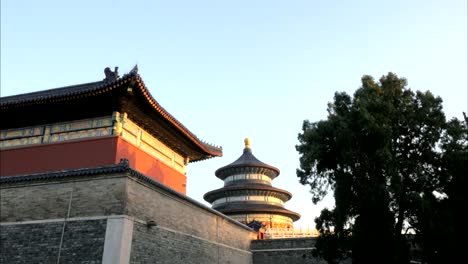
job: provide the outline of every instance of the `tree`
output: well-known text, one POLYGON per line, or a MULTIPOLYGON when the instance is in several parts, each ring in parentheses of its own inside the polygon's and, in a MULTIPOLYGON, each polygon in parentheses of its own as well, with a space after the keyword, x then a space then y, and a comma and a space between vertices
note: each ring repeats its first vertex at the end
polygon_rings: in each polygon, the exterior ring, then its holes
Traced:
MULTIPOLYGON (((352 97, 343 92, 335 94, 333 103, 328 103, 328 119, 312 123, 305 119, 302 130, 298 137, 299 143, 296 148, 300 155, 300 168, 296 171, 301 183, 305 185, 310 185, 313 203, 318 203, 331 189, 335 199, 335 207, 331 210, 325 209, 316 220, 317 228, 321 232, 317 245, 317 253, 328 258, 328 262, 332 263, 343 257, 345 253, 351 251, 353 263, 403 263, 409 261, 409 251, 405 234, 409 232, 422 232, 421 222, 423 205, 432 207, 436 205, 427 201, 434 199, 438 202, 437 194, 448 194, 445 189, 450 181, 453 173, 446 167, 454 157, 444 156, 448 153, 443 147, 449 145, 448 123, 442 110, 442 99, 433 95, 429 92, 414 92, 407 88, 407 81, 390 72, 377 82, 369 75, 362 76, 362 85, 352 97), (329 247, 322 241, 334 241, 337 247, 329 247), (442 138, 447 138, 447 144, 443 145, 442 138)), ((455 149, 462 141, 458 141, 451 147, 455 149)), ((461 124, 456 119, 454 123, 461 124)))
POLYGON ((465 258, 466 242, 467 233, 465 217, 464 216, 467 209, 468 194, 466 187, 468 184, 466 175, 468 171, 468 133, 467 120, 465 116, 465 124, 455 119, 449 121, 446 125, 440 143, 440 157, 437 165, 438 169, 437 196, 431 195, 426 195, 422 196, 420 206, 416 211, 416 218, 411 220, 411 225, 415 228, 417 241, 424 246, 423 251, 423 260, 430 263, 455 263, 465 258))

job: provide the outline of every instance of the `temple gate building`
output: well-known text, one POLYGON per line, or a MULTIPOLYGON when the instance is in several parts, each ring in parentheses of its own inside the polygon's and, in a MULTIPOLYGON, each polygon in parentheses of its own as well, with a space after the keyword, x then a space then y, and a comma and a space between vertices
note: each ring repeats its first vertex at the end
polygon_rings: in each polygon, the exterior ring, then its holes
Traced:
POLYGON ((135 67, 121 78, 116 69, 105 68, 105 79, 94 82, 0 98, 0 263, 19 264, 54 263, 96 263, 115 264, 168 263, 172 264, 201 263, 229 263, 236 264, 269 263, 317 263, 311 252, 315 242, 312 238, 277 240, 257 240, 258 232, 244 224, 256 219, 272 226, 291 227, 293 221, 299 218, 298 214, 284 209, 283 204, 292 197, 289 192, 272 187, 270 181, 280 174, 278 169, 260 162, 252 155, 249 144, 239 160, 217 171, 215 175, 226 181, 223 190, 208 193, 205 198, 213 203, 215 210, 185 195, 187 178, 186 169, 190 162, 222 156, 222 148, 203 142, 172 116, 153 98, 135 67))
POLYGON ((266 228, 293 228, 293 222, 299 219, 300 215, 285 208, 284 205, 293 196, 289 192, 272 186, 272 180, 276 178, 280 173, 279 169, 260 161, 254 156, 250 147, 250 140, 245 138, 245 147, 242 154, 237 160, 230 164, 216 170, 215 175, 220 179, 224 181, 224 187, 209 192, 204 195, 204 199, 208 202, 212 204, 212 208, 237 220, 245 224, 249 224, 253 221, 261 222, 266 228))
POLYGON ((117 163, 123 158, 127 159, 131 167, 151 178, 181 193, 186 194, 186 167, 188 163, 222 155, 222 149, 201 141, 169 113, 152 97, 135 67, 131 72, 119 78, 116 68, 114 73, 109 68, 105 69, 106 78, 102 81, 31 93, 5 97, 0 100, 2 122, 0 122, 1 176, 69 169, 76 169, 117 163))

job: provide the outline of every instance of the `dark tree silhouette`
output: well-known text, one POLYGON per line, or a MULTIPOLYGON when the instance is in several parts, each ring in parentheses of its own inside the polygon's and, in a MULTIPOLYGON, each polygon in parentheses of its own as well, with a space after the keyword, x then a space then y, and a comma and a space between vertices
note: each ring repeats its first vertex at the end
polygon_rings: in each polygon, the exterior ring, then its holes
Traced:
POLYGON ((312 123, 305 119, 302 131, 298 136, 299 142, 296 148, 300 155, 300 167, 297 171, 301 184, 310 185, 313 203, 318 203, 331 189, 335 199, 335 208, 324 209, 316 221, 317 228, 321 233, 315 253, 323 257, 331 264, 350 254, 354 263, 408 263, 410 258, 407 233, 416 233, 427 260, 431 259, 430 254, 440 248, 440 244, 427 239, 433 231, 450 221, 456 221, 456 217, 449 221, 448 215, 454 217, 452 209, 445 209, 443 203, 452 203, 456 206, 466 198, 456 181, 467 184, 463 174, 466 170, 466 128, 458 119, 446 122, 442 107, 442 99, 427 92, 414 92, 408 88, 406 79, 390 73, 377 82, 370 76, 362 76, 362 85, 352 97, 345 93, 335 93, 333 103, 328 103, 328 119, 312 123), (437 223, 429 224, 433 219, 439 219, 437 223), (430 243, 435 244, 427 250, 430 243))

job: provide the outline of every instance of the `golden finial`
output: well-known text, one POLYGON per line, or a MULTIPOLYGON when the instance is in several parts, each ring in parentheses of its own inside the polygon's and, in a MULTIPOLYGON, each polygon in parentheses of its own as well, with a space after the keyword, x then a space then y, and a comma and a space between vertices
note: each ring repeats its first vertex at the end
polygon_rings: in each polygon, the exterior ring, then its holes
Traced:
POLYGON ((244 140, 245 146, 245 148, 250 148, 250 139, 249 138, 245 138, 244 140))

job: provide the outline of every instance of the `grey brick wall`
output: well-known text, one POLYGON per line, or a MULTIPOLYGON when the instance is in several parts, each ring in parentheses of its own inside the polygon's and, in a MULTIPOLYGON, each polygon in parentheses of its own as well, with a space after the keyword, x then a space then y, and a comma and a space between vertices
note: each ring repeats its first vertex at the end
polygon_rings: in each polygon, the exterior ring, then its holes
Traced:
POLYGON ((244 226, 186 197, 126 173, 109 175, 98 175, 82 177, 65 177, 35 181, 11 182, 0 185, 0 213, 2 244, 2 263, 56 263, 58 254, 64 219, 68 219, 60 252, 61 263, 101 263, 105 246, 107 216, 118 215, 128 217, 134 224, 131 250, 129 254, 133 263, 252 263, 252 255, 250 251, 251 240, 255 238, 256 234, 244 226), (147 220, 154 220, 159 226, 149 229, 145 226, 147 220))
POLYGON ((0 263, 55 263, 57 262, 60 241, 63 224, 63 222, 56 222, 52 223, 34 224, 10 225, 0 225, 0 263))
POLYGON ((60 250, 60 242, 62 237, 63 221, 42 223, 22 224, 9 224, 0 226, 0 263, 17 264, 57 263, 60 251, 60 263, 101 263, 105 236, 106 224, 106 219, 100 220, 74 221, 68 221, 65 226, 62 245, 60 250))
POLYGON ((96 264, 101 263, 104 246, 107 219, 103 219, 99 220, 75 221, 66 222, 62 248, 60 256, 60 263, 79 263, 96 264))
POLYGON ((300 238, 278 239, 256 240, 252 242, 251 247, 252 250, 271 249, 297 248, 312 248, 314 247, 316 242, 316 238, 310 237, 308 238, 300 238))
POLYGON ((135 224, 133 234, 131 259, 130 263, 135 264, 157 263, 164 264, 202 264, 221 263, 244 264, 252 263, 252 257, 250 253, 207 241, 188 235, 157 227, 147 228, 146 225, 139 224, 135 224))
POLYGON ((312 250, 315 244, 315 238, 296 238, 292 239, 282 239, 260 240, 256 240, 252 241, 251 247, 253 255, 253 264, 281 264, 285 263, 290 264, 317 263, 315 264, 326 264, 326 261, 313 257, 312 250))
POLYGON ((53 182, 29 184, 22 184, 4 185, 0 190, 0 222, 10 222, 49 219, 66 218, 71 197, 70 217, 102 216, 114 214, 122 214, 124 206, 125 194, 125 177, 116 178, 108 177, 95 178, 91 180, 70 180, 63 182, 53 182))
POLYGON ((245 250, 250 250, 250 245, 251 239, 256 238, 256 233, 230 221, 225 217, 217 215, 187 201, 170 195, 160 190, 150 187, 129 179, 127 189, 128 195, 126 214, 145 221, 153 220, 160 226, 202 238, 211 241, 224 244, 228 246, 245 250))

